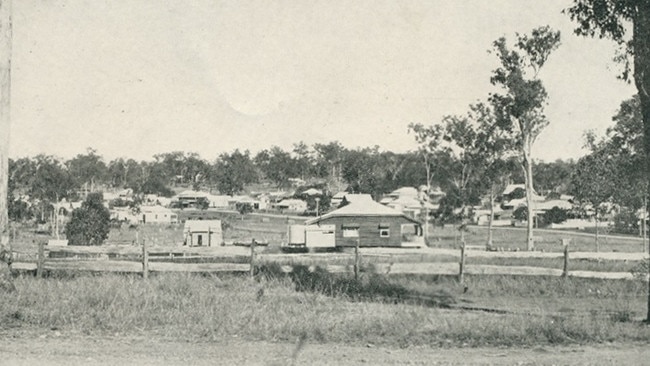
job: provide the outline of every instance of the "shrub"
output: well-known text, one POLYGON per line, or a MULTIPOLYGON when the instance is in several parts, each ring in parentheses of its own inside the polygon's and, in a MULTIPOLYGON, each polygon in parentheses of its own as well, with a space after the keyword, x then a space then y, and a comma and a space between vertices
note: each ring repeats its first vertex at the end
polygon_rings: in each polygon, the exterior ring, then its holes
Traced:
POLYGON ((632 210, 624 210, 614 216, 614 230, 619 233, 634 234, 638 233, 639 227, 639 220, 636 215, 632 210))
POLYGON ((90 193, 80 208, 73 211, 72 216, 65 229, 66 235, 70 245, 101 245, 108 236, 110 225, 110 214, 107 208, 102 204, 103 198, 101 193, 90 193))
POLYGON ((566 221, 568 217, 568 211, 564 209, 554 206, 553 208, 547 211, 544 215, 545 222, 558 224, 566 221))
POLYGON ((516 209, 515 209, 513 213, 513 217, 517 220, 522 221, 526 221, 527 219, 528 212, 527 211, 527 207, 525 206, 521 206, 516 209))

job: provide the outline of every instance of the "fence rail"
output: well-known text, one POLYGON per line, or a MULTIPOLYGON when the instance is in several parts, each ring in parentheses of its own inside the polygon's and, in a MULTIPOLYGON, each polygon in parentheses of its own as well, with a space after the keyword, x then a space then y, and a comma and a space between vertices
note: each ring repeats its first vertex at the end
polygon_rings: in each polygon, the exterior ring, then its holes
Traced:
POLYGON ((35 271, 41 277, 45 271, 78 271, 140 273, 145 277, 151 272, 249 272, 252 277, 255 273, 255 267, 264 264, 277 264, 283 272, 291 272, 296 264, 314 268, 318 266, 332 273, 356 273, 370 271, 381 274, 457 275, 462 282, 464 275, 556 276, 610 279, 631 279, 635 276, 630 272, 581 271, 570 269, 571 259, 628 260, 643 260, 648 256, 640 253, 588 253, 570 252, 567 247, 564 253, 516 252, 488 252, 463 249, 459 250, 434 250, 426 254, 451 255, 458 258, 457 262, 428 261, 423 253, 421 260, 409 261, 409 255, 419 256, 408 249, 398 252, 380 253, 371 249, 355 250, 354 254, 346 253, 260 254, 254 242, 247 247, 219 248, 147 248, 146 243, 139 247, 53 247, 40 243, 37 253, 17 252, 12 269, 20 271, 35 271), (481 257, 504 258, 564 258, 563 268, 555 268, 467 263, 467 259, 481 257), (361 266, 361 256, 365 259, 361 266))

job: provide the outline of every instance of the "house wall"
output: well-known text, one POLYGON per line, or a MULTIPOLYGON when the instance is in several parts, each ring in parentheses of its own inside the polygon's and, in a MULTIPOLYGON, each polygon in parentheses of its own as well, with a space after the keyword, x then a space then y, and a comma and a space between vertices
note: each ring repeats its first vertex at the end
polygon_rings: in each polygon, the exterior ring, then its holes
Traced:
POLYGON ((223 242, 223 236, 221 231, 211 231, 211 234, 209 236, 207 231, 197 231, 191 233, 186 239, 186 245, 191 246, 220 246, 223 242))
POLYGON ((335 240, 336 246, 354 247, 358 239, 360 247, 386 246, 395 247, 401 246, 402 240, 402 224, 416 225, 402 217, 362 216, 356 217, 332 217, 320 221, 320 225, 331 224, 335 225, 335 240), (350 227, 356 224, 359 228, 359 238, 344 236, 344 227, 350 227), (390 231, 388 237, 380 237, 380 224, 387 224, 390 231))
POLYGON ((146 212, 142 214, 144 224, 145 223, 159 223, 170 224, 178 222, 178 216, 171 212, 166 213, 164 212, 146 212))

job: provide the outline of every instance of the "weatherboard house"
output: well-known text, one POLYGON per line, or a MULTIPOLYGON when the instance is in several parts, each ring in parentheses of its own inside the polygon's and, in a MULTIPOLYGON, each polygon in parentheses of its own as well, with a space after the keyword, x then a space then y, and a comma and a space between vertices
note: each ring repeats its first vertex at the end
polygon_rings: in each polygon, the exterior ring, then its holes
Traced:
MULTIPOLYGON (((422 229, 420 222, 401 212, 374 201, 368 195, 368 199, 352 199, 345 206, 321 216, 308 220, 305 224, 307 228, 318 226, 331 228, 334 232, 332 238, 334 242, 332 246, 341 247, 352 247, 358 245, 362 247, 394 247, 423 244, 422 229)), ((310 245, 308 236, 306 245, 310 245)))

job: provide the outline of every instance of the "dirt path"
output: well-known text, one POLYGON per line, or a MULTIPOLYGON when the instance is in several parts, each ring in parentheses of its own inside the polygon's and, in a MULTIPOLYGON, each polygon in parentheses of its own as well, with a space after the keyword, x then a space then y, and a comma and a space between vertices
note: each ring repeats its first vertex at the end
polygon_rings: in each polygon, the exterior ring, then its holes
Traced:
POLYGON ((65 337, 53 331, 54 335, 16 338, 0 335, 0 365, 165 365, 396 365, 447 365, 488 364, 509 365, 583 364, 594 365, 645 365, 650 359, 650 345, 601 345, 591 346, 519 348, 455 348, 445 349, 420 347, 404 349, 395 349, 368 345, 364 346, 304 344, 294 359, 292 355, 296 353, 296 344, 242 341, 236 339, 206 343, 195 343, 141 338, 105 337, 65 337))

